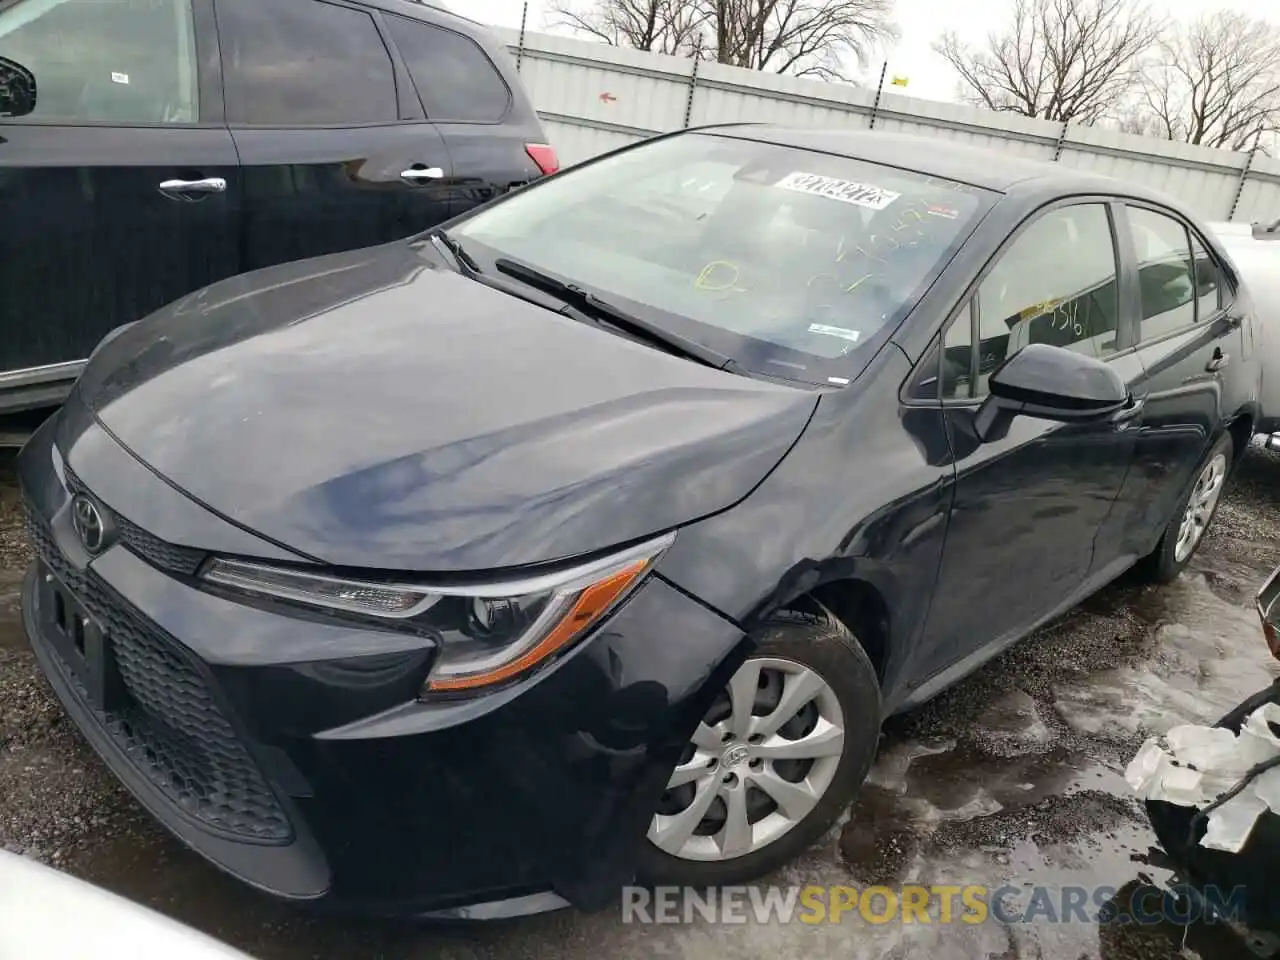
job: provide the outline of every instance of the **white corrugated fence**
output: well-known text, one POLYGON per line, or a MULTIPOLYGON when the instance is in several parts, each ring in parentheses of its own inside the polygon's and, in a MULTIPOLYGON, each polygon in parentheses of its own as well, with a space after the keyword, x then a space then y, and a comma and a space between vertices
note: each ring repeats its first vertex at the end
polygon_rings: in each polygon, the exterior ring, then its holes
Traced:
POLYGON ((1173 194, 1208 220, 1249 222, 1280 218, 1280 161, 1257 152, 1233 152, 1125 134, 1102 128, 1040 120, 885 92, 877 99, 876 90, 797 78, 536 33, 498 29, 518 63, 525 84, 563 162, 568 165, 647 136, 698 124, 739 121, 761 121, 797 126, 885 129, 951 139, 1138 181, 1173 194))

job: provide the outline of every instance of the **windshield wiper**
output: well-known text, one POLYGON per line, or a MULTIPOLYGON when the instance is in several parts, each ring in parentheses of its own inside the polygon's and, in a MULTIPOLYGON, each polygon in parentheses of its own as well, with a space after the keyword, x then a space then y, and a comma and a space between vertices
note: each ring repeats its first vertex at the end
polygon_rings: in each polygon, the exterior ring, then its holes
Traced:
MULTIPOLYGON (((546 291, 527 283, 522 285, 485 272, 458 240, 442 230, 434 230, 426 235, 434 247, 449 254, 456 264, 457 272, 465 278, 505 294, 522 300, 544 309, 555 311, 547 302, 546 291)), ((552 297, 553 300, 564 300, 560 297, 552 297)))
POLYGON ((495 261, 496 270, 552 295, 588 314, 664 350, 718 369, 741 372, 732 358, 700 343, 665 329, 639 316, 625 310, 572 283, 566 282, 530 266, 508 258, 500 258, 495 261))
POLYGON ((465 249, 459 241, 444 230, 435 230, 428 236, 438 245, 444 247, 463 269, 465 273, 474 276, 484 272, 479 265, 465 249))

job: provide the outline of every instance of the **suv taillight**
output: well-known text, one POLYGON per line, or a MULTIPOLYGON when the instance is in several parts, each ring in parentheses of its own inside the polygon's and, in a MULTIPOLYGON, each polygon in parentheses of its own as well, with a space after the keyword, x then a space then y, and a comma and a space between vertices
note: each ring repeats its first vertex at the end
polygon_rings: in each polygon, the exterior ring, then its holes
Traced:
POLYGON ((543 175, 549 175, 559 171, 559 164, 556 152, 552 146, 545 144, 526 144, 526 152, 539 168, 543 175))

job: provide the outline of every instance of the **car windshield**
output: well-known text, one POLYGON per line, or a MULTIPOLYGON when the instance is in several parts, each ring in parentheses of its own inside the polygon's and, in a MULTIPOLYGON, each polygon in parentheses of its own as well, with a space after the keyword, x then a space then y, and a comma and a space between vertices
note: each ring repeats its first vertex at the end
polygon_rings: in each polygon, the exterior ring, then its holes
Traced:
POLYGON ((920 173, 849 158, 727 136, 698 133, 665 139, 614 155, 521 192, 459 224, 450 232, 480 258, 508 257, 581 286, 619 306, 727 355, 747 370, 814 383, 845 383, 866 361, 855 355, 884 328, 896 326, 943 268, 993 200, 985 191, 920 173))

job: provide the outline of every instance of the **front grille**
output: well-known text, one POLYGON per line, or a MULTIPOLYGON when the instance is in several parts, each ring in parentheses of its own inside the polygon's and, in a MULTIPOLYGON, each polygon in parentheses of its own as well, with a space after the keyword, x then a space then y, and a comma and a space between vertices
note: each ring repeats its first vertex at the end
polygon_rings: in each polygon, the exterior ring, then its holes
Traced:
MULTIPOLYGON (((43 561, 105 629, 127 694, 127 705, 109 712, 93 709, 74 670, 63 661, 61 671, 126 758, 176 806, 210 830, 236 839, 281 843, 293 836, 286 816, 258 768, 214 700, 201 670, 180 644, 134 610, 94 572, 76 570, 59 551, 47 523, 28 504, 27 523, 32 545, 43 561)), ((61 661, 55 647, 45 643, 44 648, 61 661)))
POLYGON ((163 571, 193 576, 199 568, 205 557, 203 551, 171 544, 156 537, 112 510, 112 520, 125 546, 136 555, 163 571))
MULTIPOLYGON (((162 571, 189 576, 193 576, 205 558, 205 553, 197 549, 171 544, 153 535, 113 510, 109 510, 111 519, 122 542, 131 552, 162 571)), ((89 493, 83 484, 65 463, 64 469, 67 488, 72 494, 89 493)))

